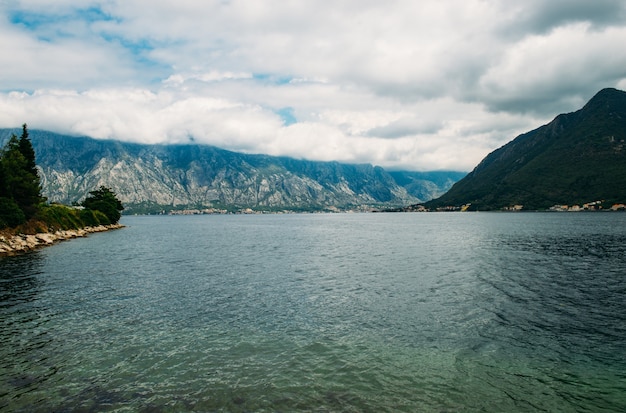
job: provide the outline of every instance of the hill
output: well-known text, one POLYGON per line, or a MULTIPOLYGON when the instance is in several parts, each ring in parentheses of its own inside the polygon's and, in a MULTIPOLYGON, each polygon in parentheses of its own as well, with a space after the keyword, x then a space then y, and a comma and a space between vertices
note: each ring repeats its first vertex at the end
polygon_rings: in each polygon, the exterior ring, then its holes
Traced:
MULTIPOLYGON (((44 195, 51 201, 69 204, 83 199, 89 191, 102 185, 112 188, 126 207, 126 213, 151 213, 163 210, 216 208, 232 210, 250 208, 258 210, 315 210, 386 206, 399 206, 428 200, 443 193, 464 174, 457 172, 388 172, 382 168, 366 164, 353 165, 334 162, 319 162, 272 156, 241 154, 206 145, 145 145, 62 135, 39 130, 30 130, 30 136, 36 153, 44 195)), ((5 129, 0 131, 0 143, 17 130, 5 129)))
POLYGON ((557 204, 580 204, 601 200, 609 203, 626 201, 626 92, 615 89, 602 89, 581 109, 572 113, 558 115, 552 122, 522 135, 486 156, 475 169, 457 183, 444 195, 425 204, 430 209, 471 204, 471 210, 496 210, 522 204, 524 209, 537 210, 546 209, 557 204))

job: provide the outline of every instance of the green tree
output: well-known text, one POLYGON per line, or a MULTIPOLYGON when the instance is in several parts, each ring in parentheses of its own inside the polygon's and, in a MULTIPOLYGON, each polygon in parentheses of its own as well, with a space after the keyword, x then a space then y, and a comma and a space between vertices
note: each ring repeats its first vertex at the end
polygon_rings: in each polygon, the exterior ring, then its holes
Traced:
POLYGON ((8 198, 4 197, 0 197, 0 229, 8 227, 15 227, 27 221, 23 212, 15 202, 13 199, 8 198))
POLYGON ((102 186, 98 189, 90 192, 90 195, 82 202, 82 206, 88 209, 102 212, 108 219, 111 224, 118 223, 121 217, 121 212, 124 208, 121 202, 116 195, 111 189, 104 186, 102 186))
POLYGON ((8 198, 13 200, 23 212, 27 220, 36 213, 38 206, 44 199, 41 195, 41 189, 39 177, 34 162, 34 152, 27 133, 26 125, 24 125, 24 132, 23 139, 19 139, 13 134, 3 149, 0 155, 0 197, 8 198))
POLYGON ((4 171, 3 160, 4 156, 3 158, 4 151, 0 149, 0 198, 9 197, 8 188, 6 180, 6 175, 4 171))
POLYGON ((20 153, 22 153, 26 161, 26 170, 37 177, 39 180, 38 172, 36 166, 35 152, 31 142, 29 138, 29 134, 27 128, 27 124, 22 124, 22 134, 19 139, 19 143, 18 145, 20 153))

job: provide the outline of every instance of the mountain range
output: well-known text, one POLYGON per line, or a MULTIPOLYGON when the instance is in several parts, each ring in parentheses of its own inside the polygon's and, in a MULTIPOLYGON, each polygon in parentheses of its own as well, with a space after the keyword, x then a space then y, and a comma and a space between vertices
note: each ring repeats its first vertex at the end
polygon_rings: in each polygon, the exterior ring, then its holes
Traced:
POLYGON ((556 205, 579 205, 600 201, 607 204, 626 202, 626 92, 611 88, 601 90, 580 110, 570 113, 558 115, 552 122, 520 136, 486 156, 469 174, 459 181, 443 196, 425 203, 425 207, 431 209, 456 209, 464 205, 471 210, 527 209, 534 210, 547 209, 556 205))
MULTIPOLYGON (((444 171, 432 172, 389 171, 373 165, 309 161, 290 158, 237 153, 206 145, 148 145, 61 135, 45 131, 31 130, 30 135, 35 151, 42 184, 42 193, 52 202, 71 203, 79 201, 91 191, 103 185, 114 189, 131 214, 186 209, 217 208, 227 210, 323 210, 389 208, 399 207, 403 210, 415 210, 418 203, 429 209, 455 209, 486 210, 515 209, 543 210, 553 206, 592 203, 626 203, 626 92, 615 89, 603 89, 578 111, 557 116, 552 122, 519 136, 488 155, 469 173, 444 171)), ((0 143, 4 144, 12 133, 21 134, 19 129, 0 129, 0 143)))
MULTIPOLYGON (((194 144, 174 145, 149 145, 62 135, 40 130, 30 130, 29 135, 35 150, 42 186, 42 194, 51 201, 68 204, 80 201, 91 191, 102 185, 112 188, 124 204, 128 213, 150 213, 182 209, 215 209, 236 210, 250 208, 256 210, 329 210, 397 206, 426 201, 442 194, 464 176, 464 172, 433 172, 387 171, 383 168, 366 164, 345 164, 337 162, 320 162, 273 156, 243 154, 205 145, 194 144)), ((0 143, 4 143, 12 133, 20 135, 21 129, 1 129, 0 143)))

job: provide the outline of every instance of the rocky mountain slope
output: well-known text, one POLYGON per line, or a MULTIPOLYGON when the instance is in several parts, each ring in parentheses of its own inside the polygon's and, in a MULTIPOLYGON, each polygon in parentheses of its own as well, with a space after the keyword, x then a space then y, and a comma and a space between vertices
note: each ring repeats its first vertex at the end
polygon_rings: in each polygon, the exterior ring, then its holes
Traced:
POLYGON ((604 89, 598 93, 581 109, 575 112, 557 116, 552 122, 537 129, 519 136, 512 141, 488 155, 473 171, 454 185, 446 194, 425 204, 430 208, 471 204, 470 210, 489 210, 506 208, 515 205, 522 205, 524 209, 545 209, 557 204, 580 204, 601 200, 607 203, 626 202, 626 92, 615 89, 604 89))
MULTIPOLYGON (((145 145, 67 136, 38 130, 29 130, 40 170, 43 192, 52 202, 71 203, 81 200, 88 192, 102 185, 113 188, 127 208, 127 212, 151 212, 182 208, 275 209, 310 210, 330 208, 351 208, 361 206, 382 206, 405 205, 430 199, 443 193, 465 173, 457 172, 388 172, 381 168, 366 164, 356 165, 298 160, 292 158, 242 154, 204 145, 145 145)), ((5 129, 0 131, 0 142, 4 142, 13 133, 19 134, 19 130, 5 129)))

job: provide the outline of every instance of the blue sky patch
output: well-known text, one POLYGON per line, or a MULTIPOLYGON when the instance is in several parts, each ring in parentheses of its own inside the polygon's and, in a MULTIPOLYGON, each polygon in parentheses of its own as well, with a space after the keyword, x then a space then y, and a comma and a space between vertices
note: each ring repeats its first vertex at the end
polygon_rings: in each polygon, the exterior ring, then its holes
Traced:
POLYGON ((35 12, 20 10, 16 10, 9 12, 9 21, 13 24, 22 26, 30 30, 34 31, 42 27, 72 21, 82 21, 88 24, 97 21, 120 21, 101 9, 96 7, 91 7, 86 9, 76 9, 72 10, 67 14, 50 14, 43 12, 35 12))
POLYGON ((266 83, 276 85, 282 85, 289 84, 293 79, 293 77, 287 76, 283 76, 272 74, 258 73, 253 74, 253 79, 266 83))
POLYGON ((121 21, 97 7, 91 7, 80 9, 69 9, 64 13, 56 13, 36 12, 28 10, 13 10, 8 13, 8 19, 14 25, 19 26, 35 34, 38 39, 47 42, 52 42, 56 39, 61 38, 69 38, 81 36, 85 33, 76 30, 76 28, 88 26, 95 22, 108 21, 121 21))
POLYGON ((275 111, 282 119, 285 126, 288 126, 292 124, 297 123, 297 119, 295 116, 293 107, 285 107, 275 111))

